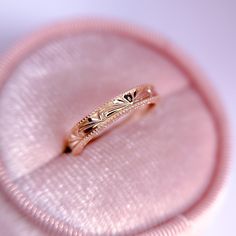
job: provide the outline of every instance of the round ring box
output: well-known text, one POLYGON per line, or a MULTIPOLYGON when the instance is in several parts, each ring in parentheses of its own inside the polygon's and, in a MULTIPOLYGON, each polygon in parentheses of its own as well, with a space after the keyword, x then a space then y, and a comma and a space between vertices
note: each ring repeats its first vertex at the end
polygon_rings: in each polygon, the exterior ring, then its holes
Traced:
POLYGON ((185 56, 171 44, 161 37, 122 23, 94 19, 92 20, 77 20, 48 27, 25 40, 3 58, 0 70, 0 176, 2 209, 0 214, 1 230, 4 235, 163 235, 199 235, 203 227, 218 204, 227 172, 227 152, 228 145, 226 123, 224 113, 216 94, 199 69, 185 56), (73 125, 99 105, 126 90, 143 83, 152 83, 162 97, 159 106, 140 116, 133 115, 89 144, 79 157, 74 158, 71 154, 62 153, 66 135, 73 125))

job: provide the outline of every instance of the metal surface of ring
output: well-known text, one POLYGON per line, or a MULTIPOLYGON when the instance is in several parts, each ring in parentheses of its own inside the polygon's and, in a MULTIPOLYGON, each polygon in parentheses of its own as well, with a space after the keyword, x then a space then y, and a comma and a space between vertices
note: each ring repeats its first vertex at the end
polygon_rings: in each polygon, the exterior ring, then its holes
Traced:
POLYGON ((97 136, 107 127, 119 118, 136 109, 148 104, 155 104, 159 100, 159 96, 154 89, 153 85, 145 84, 147 85, 142 85, 129 90, 117 96, 103 105, 98 108, 80 121, 73 127, 68 137, 67 145, 71 150, 74 155, 79 154, 84 148, 88 142, 97 136))

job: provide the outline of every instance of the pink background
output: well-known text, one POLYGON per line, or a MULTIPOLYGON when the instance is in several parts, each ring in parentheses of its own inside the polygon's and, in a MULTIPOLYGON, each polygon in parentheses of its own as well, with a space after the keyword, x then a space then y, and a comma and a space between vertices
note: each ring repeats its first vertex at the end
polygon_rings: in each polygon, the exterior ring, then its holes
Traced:
MULTIPOLYGON (((68 18, 82 16, 96 16, 111 17, 139 25, 154 31, 159 32, 168 37, 195 59, 195 60, 203 69, 220 93, 229 115, 233 134, 235 133, 236 123, 235 125, 236 113, 234 108, 235 96, 234 90, 235 86, 233 79, 236 74, 235 60, 236 54, 235 40, 236 40, 235 18, 234 14, 236 7, 235 3, 228 1, 168 1, 140 1, 138 6, 132 1, 70 1, 50 1, 50 3, 41 1, 35 4, 25 0, 19 5, 15 5, 10 2, 1 3, 0 10, 0 52, 3 52, 28 33, 45 24, 68 18)), ((232 220, 236 217, 235 213, 234 200, 236 196, 236 190, 233 186, 233 179, 235 179, 235 171, 231 171, 229 190, 224 202, 221 210, 217 215, 208 230, 208 235, 232 235, 234 226, 232 220)), ((232 161, 232 170, 236 170, 236 164, 232 161)), ((235 139, 232 143, 232 150, 234 147, 235 139)))

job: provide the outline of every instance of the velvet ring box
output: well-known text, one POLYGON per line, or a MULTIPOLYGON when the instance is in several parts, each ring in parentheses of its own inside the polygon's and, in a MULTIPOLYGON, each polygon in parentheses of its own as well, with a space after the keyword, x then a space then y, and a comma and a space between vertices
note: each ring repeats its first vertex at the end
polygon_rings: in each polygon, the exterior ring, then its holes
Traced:
POLYGON ((202 235, 201 231, 219 200, 224 184, 227 171, 227 131, 224 113, 216 94, 198 68, 192 64, 190 60, 166 40, 161 37, 122 23, 93 19, 95 20, 77 20, 48 27, 25 40, 8 53, 2 60, 0 71, 0 178, 2 207, 0 217, 2 235, 161 235, 202 235), (126 90, 143 83, 150 83, 155 86, 161 97, 160 105, 141 117, 132 116, 90 143, 79 157, 73 158, 71 154, 63 154, 62 151, 66 136, 73 124, 82 118, 99 105, 126 90))

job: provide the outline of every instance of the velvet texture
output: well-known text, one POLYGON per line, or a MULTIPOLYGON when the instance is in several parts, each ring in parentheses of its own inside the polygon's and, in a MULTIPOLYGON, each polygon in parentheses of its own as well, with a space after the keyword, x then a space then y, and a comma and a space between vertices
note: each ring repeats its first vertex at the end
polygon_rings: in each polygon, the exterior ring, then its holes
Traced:
MULTIPOLYGON (((78 32, 68 33, 38 45, 12 67, 7 79, 2 84, 0 92, 0 143, 2 172, 27 199, 28 204, 32 204, 44 213, 44 220, 50 217, 66 224, 68 234, 103 235, 132 235, 145 232, 149 235, 150 230, 176 217, 190 224, 184 213, 193 207, 202 197, 208 189, 212 180, 217 162, 218 135, 213 115, 200 93, 192 84, 188 74, 163 52, 164 44, 161 49, 155 48, 135 38, 108 31, 91 30, 78 32), (99 105, 122 92, 143 83, 154 84, 161 97, 160 104, 145 113, 136 113, 106 132, 88 145, 80 156, 75 158, 68 154, 62 154, 65 138, 72 125, 99 105)), ((7 201, 9 206, 5 206, 8 218, 0 216, 0 221, 6 235, 25 235, 26 230, 34 230, 31 235, 43 235, 55 233, 50 227, 41 232, 39 226, 26 221, 34 216, 29 214, 27 220, 20 217, 21 211, 14 213, 10 200, 2 199, 2 202, 7 201), (12 228, 12 220, 17 214, 18 224, 12 228)), ((58 233, 66 230, 54 225, 58 233)), ((27 209, 25 202, 22 208, 27 209)))

